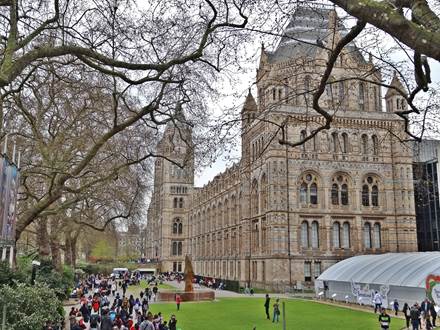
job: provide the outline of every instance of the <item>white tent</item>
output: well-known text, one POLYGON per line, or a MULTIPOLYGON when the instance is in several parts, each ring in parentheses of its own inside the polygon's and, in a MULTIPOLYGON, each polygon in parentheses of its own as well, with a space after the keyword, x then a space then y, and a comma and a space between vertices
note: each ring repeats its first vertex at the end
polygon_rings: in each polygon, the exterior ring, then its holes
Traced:
POLYGON ((355 302, 363 304, 372 304, 372 297, 376 291, 381 293, 383 300, 383 306, 388 305, 395 299, 399 300, 400 309, 405 301, 411 305, 415 302, 421 302, 426 296, 426 280, 429 275, 440 275, 440 252, 414 252, 410 253, 391 253, 376 255, 362 255, 349 258, 335 264, 322 273, 315 282, 316 294, 337 300, 355 302))

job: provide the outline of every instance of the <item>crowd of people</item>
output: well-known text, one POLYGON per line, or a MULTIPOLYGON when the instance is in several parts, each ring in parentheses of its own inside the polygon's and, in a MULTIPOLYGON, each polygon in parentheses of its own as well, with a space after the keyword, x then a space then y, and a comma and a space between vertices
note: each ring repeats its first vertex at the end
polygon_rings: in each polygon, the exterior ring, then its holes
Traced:
MULTIPOLYGON (((401 311, 405 317, 407 329, 418 330, 430 330, 436 327, 436 322, 438 311, 439 310, 435 303, 426 298, 421 304, 415 303, 411 306, 407 303, 404 304, 401 311)), ((386 309, 382 307, 382 298, 380 294, 376 292, 373 298, 374 312, 380 311, 379 319, 378 320, 382 330, 386 330, 390 328, 391 318, 387 313, 386 309)), ((396 298, 392 303, 392 308, 395 316, 399 316, 400 308, 399 303, 396 298)))
MULTIPOLYGON (((129 285, 139 283, 139 278, 135 279, 124 273, 119 281, 115 276, 109 277, 91 275, 79 284, 76 293, 80 301, 80 307, 72 307, 69 316, 70 330, 154 330, 176 330, 177 320, 175 315, 171 315, 167 322, 161 313, 153 314, 150 310, 150 303, 155 300, 159 292, 157 282, 150 281, 147 287, 139 292, 139 295, 135 297, 133 294, 126 295, 129 285), (117 291, 122 289, 122 295, 117 291)), ((180 299, 178 303, 178 309, 180 306, 180 299)))

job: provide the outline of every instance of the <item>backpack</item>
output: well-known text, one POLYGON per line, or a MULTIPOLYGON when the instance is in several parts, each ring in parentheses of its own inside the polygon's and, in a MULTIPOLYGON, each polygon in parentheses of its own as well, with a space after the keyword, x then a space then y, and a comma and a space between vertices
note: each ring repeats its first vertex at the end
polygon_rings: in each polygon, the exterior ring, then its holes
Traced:
POLYGON ((419 313, 417 309, 413 308, 410 311, 410 316, 411 320, 418 320, 419 318, 419 313))
POLYGON ((97 314, 93 314, 90 319, 90 326, 93 327, 97 327, 98 325, 98 316, 97 314))

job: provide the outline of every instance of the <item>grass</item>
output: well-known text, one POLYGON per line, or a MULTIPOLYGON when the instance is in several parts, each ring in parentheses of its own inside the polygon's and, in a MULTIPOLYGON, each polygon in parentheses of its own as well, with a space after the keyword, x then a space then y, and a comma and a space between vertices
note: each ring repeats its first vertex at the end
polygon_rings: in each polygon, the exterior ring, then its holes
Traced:
MULTIPOLYGON (((252 330, 255 325, 257 330, 282 330, 281 316, 279 324, 274 324, 265 318, 264 306, 264 299, 256 298, 225 298, 214 302, 188 303, 182 303, 181 310, 177 313, 175 304, 154 304, 150 306, 153 314, 161 312, 165 320, 169 320, 171 314, 176 314, 178 329, 185 330, 252 330)), ((312 301, 294 300, 286 300, 286 329, 305 330, 318 330, 322 329, 331 330, 370 330, 379 328, 378 316, 371 313, 356 311, 339 307, 320 304, 312 301)), ((404 320, 392 318, 390 330, 397 330, 404 328, 404 320)), ((271 305, 275 302, 272 297, 271 305)), ((272 317, 272 309, 270 312, 272 317)))
MULTIPOLYGON (((135 292, 137 296, 140 290, 144 290, 147 286, 147 281, 145 280, 141 280, 139 285, 129 286, 128 291, 133 292, 135 292)), ((173 286, 165 283, 163 284, 158 284, 158 287, 159 291, 162 290, 174 290, 178 289, 173 286)), ((151 290, 152 289, 154 285, 150 285, 151 290)))

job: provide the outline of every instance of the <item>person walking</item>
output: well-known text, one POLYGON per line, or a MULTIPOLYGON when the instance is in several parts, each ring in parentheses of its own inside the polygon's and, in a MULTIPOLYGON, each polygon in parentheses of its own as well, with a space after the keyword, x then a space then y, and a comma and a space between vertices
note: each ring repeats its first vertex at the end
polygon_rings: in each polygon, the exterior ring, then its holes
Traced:
POLYGON ((266 318, 270 320, 269 309, 270 303, 270 299, 269 294, 266 294, 264 306, 265 308, 266 318))
POLYGON ((279 321, 280 310, 279 305, 279 299, 276 299, 276 301, 274 305, 273 306, 273 321, 271 322, 275 323, 275 320, 277 324, 279 321))
POLYGON ((381 330, 385 330, 389 329, 391 320, 391 317, 386 313, 386 309, 384 308, 381 309, 381 314, 380 314, 378 319, 381 329, 381 330))
POLYGON ((180 309, 181 300, 181 296, 178 294, 176 294, 175 298, 177 309, 178 312, 180 309))
POLYGON ((176 316, 173 314, 170 319, 168 324, 169 328, 169 330, 176 330, 177 328, 176 329, 177 321, 176 316))
POLYGON ((373 300, 375 306, 374 311, 375 314, 378 310, 380 313, 382 306, 382 298, 381 294, 376 291, 373 300))
POLYGON ((435 329, 436 326, 436 322, 437 314, 436 307, 435 309, 436 305, 435 302, 432 302, 430 308, 430 314, 432 318, 432 325, 435 329))
POLYGON ((410 313, 410 308, 408 304, 408 303, 405 302, 404 306, 403 307, 402 311, 405 317, 406 323, 406 328, 408 328, 409 330, 410 320, 411 320, 410 313))
POLYGON ((103 309, 103 315, 101 321, 101 325, 100 323, 101 328, 99 329, 104 330, 112 330, 113 326, 113 322, 110 316, 109 317, 109 312, 106 308, 104 311, 103 309))
POLYGON ((413 329, 414 330, 419 330, 420 322, 420 311, 417 304, 415 304, 411 307, 410 314, 411 322, 413 329))
POLYGON ((394 299, 393 304, 393 309, 395 313, 395 316, 399 315, 398 314, 399 308, 399 304, 397 299, 394 299))

